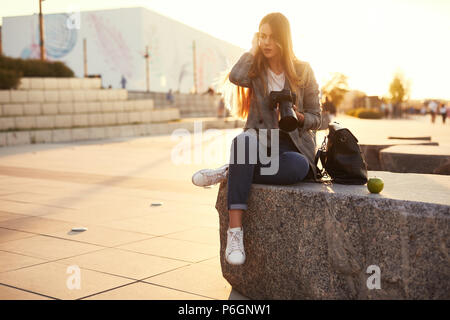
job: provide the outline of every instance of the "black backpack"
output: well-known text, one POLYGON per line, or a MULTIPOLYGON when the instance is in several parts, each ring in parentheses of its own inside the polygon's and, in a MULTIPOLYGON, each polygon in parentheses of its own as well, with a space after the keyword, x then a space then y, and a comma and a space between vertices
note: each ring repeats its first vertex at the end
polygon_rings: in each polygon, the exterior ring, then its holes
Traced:
POLYGON ((339 184, 356 185, 363 185, 367 183, 368 179, 367 168, 367 164, 356 137, 346 128, 341 126, 337 121, 328 124, 329 134, 325 138, 321 146, 316 154, 315 161, 319 179, 331 178, 331 182, 335 182, 339 184), (320 170, 317 166, 319 158, 324 169, 320 170))

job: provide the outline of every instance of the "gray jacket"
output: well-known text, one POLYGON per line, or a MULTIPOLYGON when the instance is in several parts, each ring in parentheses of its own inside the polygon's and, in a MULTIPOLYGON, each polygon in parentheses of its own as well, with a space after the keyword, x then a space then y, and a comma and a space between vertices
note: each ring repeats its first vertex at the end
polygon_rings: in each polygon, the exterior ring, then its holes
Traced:
MULTIPOLYGON (((315 164, 316 144, 316 130, 320 127, 321 121, 321 108, 319 100, 319 88, 309 62, 300 62, 295 66, 296 70, 299 75, 306 70, 310 75, 305 88, 301 88, 296 103, 298 110, 304 113, 305 119, 303 126, 288 133, 300 153, 306 156, 310 164, 310 170, 305 180, 320 181, 316 179, 317 172, 315 164)), ((248 73, 255 58, 251 53, 247 52, 242 55, 238 61, 233 67, 229 76, 229 80, 238 86, 252 88, 253 93, 251 100, 249 112, 244 131, 250 128, 258 129, 275 129, 279 130, 276 111, 271 107, 269 95, 265 95, 263 83, 260 78, 249 79, 248 73)), ((286 76, 285 89, 290 89, 290 84, 286 76)), ((263 71, 263 79, 267 82, 267 75, 263 71)), ((269 139, 268 142, 270 146, 270 130, 267 133, 269 139)))

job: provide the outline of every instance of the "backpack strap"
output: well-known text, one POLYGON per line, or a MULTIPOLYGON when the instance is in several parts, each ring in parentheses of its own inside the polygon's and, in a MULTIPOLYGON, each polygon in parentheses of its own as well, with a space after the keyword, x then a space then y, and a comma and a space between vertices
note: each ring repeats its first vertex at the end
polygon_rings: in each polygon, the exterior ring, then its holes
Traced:
MULTIPOLYGON (((326 135, 321 146, 316 153, 315 157, 315 161, 314 161, 317 173, 317 177, 316 177, 318 181, 315 182, 324 183, 329 182, 329 180, 328 180, 323 179, 329 177, 329 176, 326 171, 325 168, 319 169, 318 166, 318 162, 320 159, 323 152, 326 152, 327 141, 328 137, 326 135)), ((323 167, 323 162, 322 165, 323 167)))

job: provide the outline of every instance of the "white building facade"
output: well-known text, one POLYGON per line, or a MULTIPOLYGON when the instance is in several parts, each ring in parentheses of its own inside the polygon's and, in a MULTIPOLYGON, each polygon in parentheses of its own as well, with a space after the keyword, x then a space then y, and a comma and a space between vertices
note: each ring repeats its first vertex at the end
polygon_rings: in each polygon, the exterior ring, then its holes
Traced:
MULTIPOLYGON (((44 15, 44 26, 45 44, 47 59, 51 61, 64 61, 74 72, 77 77, 84 77, 83 39, 86 39, 87 70, 89 75, 101 74, 103 87, 120 88, 125 81, 128 90, 147 90, 147 77, 145 53, 148 45, 149 53, 149 65, 150 91, 165 92, 169 90, 191 93, 194 88, 194 64, 196 69, 196 86, 198 92, 204 92, 211 86, 220 74, 234 64, 244 51, 243 49, 144 8, 123 8, 118 9, 51 14, 44 15), (195 40, 195 65, 193 45, 195 40)), ((10 57, 39 58, 39 16, 35 14, 30 16, 4 17, 2 31, 3 54, 10 57)))

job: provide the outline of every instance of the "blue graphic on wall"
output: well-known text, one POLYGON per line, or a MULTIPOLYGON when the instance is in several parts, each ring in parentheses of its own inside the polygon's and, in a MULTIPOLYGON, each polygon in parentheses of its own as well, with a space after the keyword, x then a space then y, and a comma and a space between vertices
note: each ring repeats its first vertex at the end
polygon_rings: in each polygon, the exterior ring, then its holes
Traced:
MULTIPOLYGON (((76 28, 67 28, 67 21, 69 18, 69 14, 53 14, 44 16, 44 34, 45 36, 44 41, 46 53, 48 59, 58 59, 63 57, 72 51, 75 46, 77 41, 78 31, 76 28)), ((33 33, 31 46, 24 48, 21 53, 21 58, 26 59, 38 59, 40 55, 39 23, 38 22, 33 33)))

